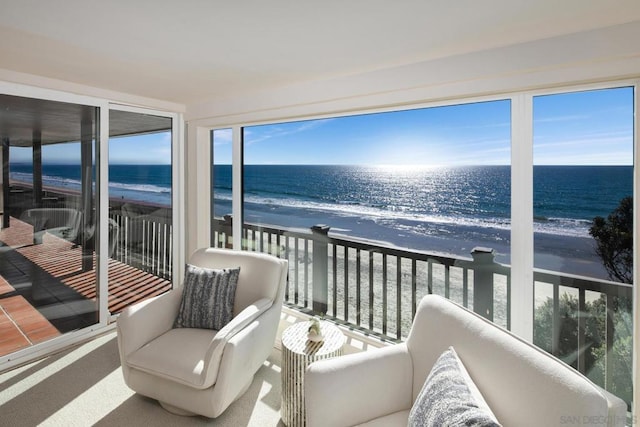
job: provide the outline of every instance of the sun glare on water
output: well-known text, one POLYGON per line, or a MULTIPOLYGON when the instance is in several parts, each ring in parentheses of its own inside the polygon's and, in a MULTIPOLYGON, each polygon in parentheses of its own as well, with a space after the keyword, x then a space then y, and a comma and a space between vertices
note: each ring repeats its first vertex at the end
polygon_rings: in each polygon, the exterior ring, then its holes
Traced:
POLYGON ((384 164, 375 166, 382 172, 393 174, 409 174, 430 171, 444 167, 441 165, 434 165, 412 164, 384 164))

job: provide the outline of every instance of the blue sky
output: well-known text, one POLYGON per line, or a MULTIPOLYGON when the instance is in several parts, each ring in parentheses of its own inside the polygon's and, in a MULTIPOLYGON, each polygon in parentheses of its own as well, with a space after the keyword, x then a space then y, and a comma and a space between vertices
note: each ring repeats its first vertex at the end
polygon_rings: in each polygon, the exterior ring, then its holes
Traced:
MULTIPOLYGON (((137 136, 111 138, 109 142, 109 164, 171 164, 171 132, 165 132, 153 134, 148 134, 137 136)), ((43 146, 42 153, 43 163, 80 164, 80 143, 68 143, 43 146)), ((32 162, 32 152, 30 148, 11 147, 11 162, 32 162)))
MULTIPOLYGON (((511 148, 510 101, 487 102, 385 113, 358 115, 336 118, 247 127, 245 131, 245 164, 336 164, 445 166, 466 165, 510 165, 511 148)), ((534 164, 633 164, 633 92, 631 87, 534 97, 534 164)), ((169 164, 171 160, 170 133, 161 133, 134 137, 112 138, 109 145, 109 161, 113 164, 169 164)), ((43 147, 43 163, 79 163, 80 155, 79 143, 43 147)), ((217 130, 214 135, 214 163, 229 164, 231 160, 231 130, 217 130)), ((11 161, 31 161, 31 150, 12 148, 11 161)))
MULTIPOLYGON (((395 112, 247 127, 244 136, 245 164, 343 164, 441 166, 472 165, 509 165, 511 152, 510 101, 493 101, 489 102, 395 112)), ((633 92, 631 88, 623 88, 534 97, 534 163, 551 165, 614 164, 630 165, 633 161, 633 92)), ((231 130, 219 130, 214 133, 214 163, 227 164, 231 161, 231 130)))
POLYGON ((164 132, 162 133, 129 137, 111 138, 109 144, 109 162, 112 164, 171 164, 171 132, 164 132))

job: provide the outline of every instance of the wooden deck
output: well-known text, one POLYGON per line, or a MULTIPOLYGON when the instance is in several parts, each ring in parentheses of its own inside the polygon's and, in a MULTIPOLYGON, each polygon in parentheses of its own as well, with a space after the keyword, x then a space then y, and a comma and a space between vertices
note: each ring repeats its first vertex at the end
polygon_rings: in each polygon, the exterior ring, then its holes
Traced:
MULTIPOLYGON (((97 321, 95 255, 94 269, 82 271, 82 250, 69 241, 45 233, 41 244, 33 245, 33 228, 27 223, 11 218, 10 227, 0 230, 0 355, 4 355, 89 325, 97 321)), ((110 259, 108 266, 109 289, 108 304, 111 313, 117 313, 134 303, 165 292, 171 288, 171 282, 118 261, 110 259)))

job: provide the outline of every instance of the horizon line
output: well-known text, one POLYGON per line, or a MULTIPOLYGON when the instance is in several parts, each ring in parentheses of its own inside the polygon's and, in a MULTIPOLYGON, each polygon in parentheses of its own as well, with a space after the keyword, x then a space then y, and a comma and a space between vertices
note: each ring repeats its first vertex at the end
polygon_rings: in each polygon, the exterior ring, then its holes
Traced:
MULTIPOLYGON (((246 163, 242 166, 334 166, 357 167, 408 168, 427 168, 431 169, 457 167, 480 167, 513 166, 510 164, 441 164, 437 165, 417 164, 368 164, 346 163, 246 163)), ((597 166, 633 167, 633 164, 616 163, 614 164, 556 164, 542 163, 544 164, 533 164, 533 166, 554 166, 599 167, 597 166)), ((111 166, 171 166, 171 163, 152 163, 130 162, 116 162, 108 164, 111 166)), ((58 162, 43 162, 42 165, 49 165, 70 166, 79 165, 78 163, 58 162)), ((10 162, 9 165, 32 165, 32 162, 10 162)), ((231 166, 231 163, 215 163, 211 166, 231 166)))

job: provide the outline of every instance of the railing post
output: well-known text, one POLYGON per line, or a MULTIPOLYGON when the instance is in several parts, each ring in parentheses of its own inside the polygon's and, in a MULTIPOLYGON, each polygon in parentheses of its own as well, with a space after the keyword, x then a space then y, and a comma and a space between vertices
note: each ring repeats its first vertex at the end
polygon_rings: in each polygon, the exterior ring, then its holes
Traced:
POLYGON ((227 214, 223 216, 224 224, 222 230, 219 230, 224 232, 224 248, 228 249, 232 249, 233 245, 232 232, 232 227, 233 219, 231 214, 227 214))
POLYGON ((326 314, 328 304, 328 238, 329 226, 320 224, 311 227, 313 244, 312 253, 313 251, 312 282, 312 307, 313 311, 322 314, 326 314))
POLYGON ((473 259, 474 282, 473 283, 474 288, 473 306, 475 312, 493 322, 493 290, 494 286, 493 282, 494 264, 494 253, 493 249, 484 247, 475 247, 471 252, 473 259))

